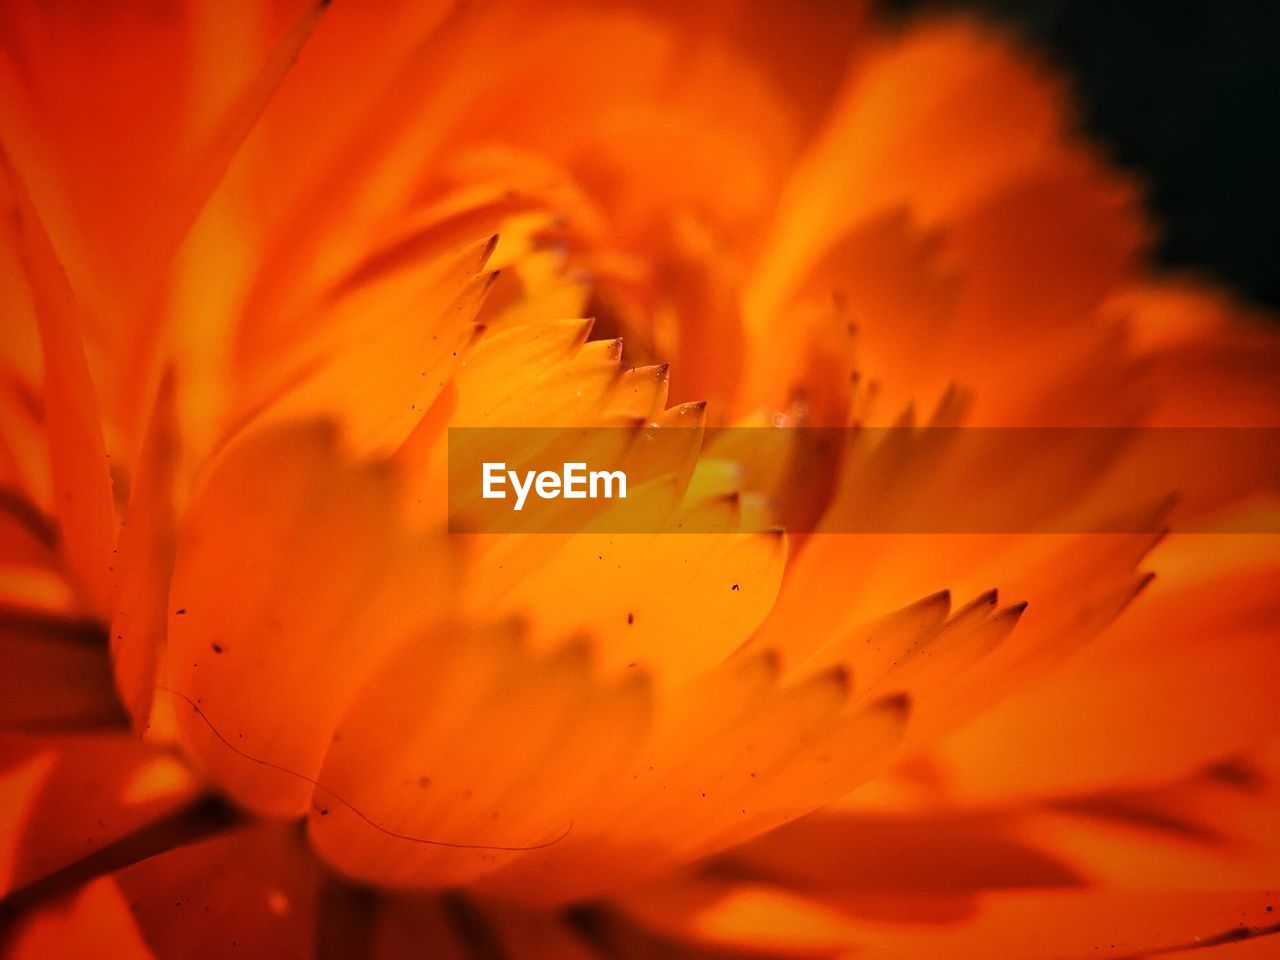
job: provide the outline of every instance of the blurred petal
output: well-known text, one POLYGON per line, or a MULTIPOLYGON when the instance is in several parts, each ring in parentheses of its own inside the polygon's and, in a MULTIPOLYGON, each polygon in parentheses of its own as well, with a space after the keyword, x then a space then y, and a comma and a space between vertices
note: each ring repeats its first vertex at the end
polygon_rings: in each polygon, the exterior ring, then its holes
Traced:
POLYGON ((90 608, 100 615, 109 609, 112 589, 110 555, 116 533, 107 457, 98 407, 82 338, 84 312, 73 292, 44 227, 7 158, 3 167, 8 180, 8 195, 16 209, 15 225, 38 320, 44 366, 43 407, 53 489, 53 509, 59 521, 61 544, 68 565, 90 608))
POLYGON ((178 809, 192 799, 198 786, 186 768, 171 755, 150 748, 125 733, 42 736, 4 734, 0 739, 4 770, 0 780, 12 818, 6 818, 4 843, 10 867, 5 886, 6 893, 37 881, 100 850, 178 809))
POLYGON ((123 719, 111 678, 111 666, 99 628, 90 623, 0 615, 0 646, 6 667, 0 674, 0 729, 14 731, 42 731, 118 726, 123 719))
MULTIPOLYGON (((589 820, 619 768, 645 735, 651 708, 646 678, 635 672, 615 683, 594 678, 584 645, 571 645, 544 658, 531 658, 508 629, 487 635, 461 631, 411 642, 384 663, 335 730, 309 821, 310 834, 322 856, 351 875, 406 886, 443 887, 476 881, 526 857, 569 843, 578 821, 589 820)), ((536 874, 552 880, 546 867, 536 874)))
POLYGON ((105 876, 93 882, 62 902, 45 908, 25 922, 12 936, 9 956, 26 960, 45 960, 50 957, 96 956, 109 960, 154 960, 158 955, 150 949, 141 934, 138 924, 117 884, 105 876))
POLYGON ((304 957, 313 955, 320 871, 295 828, 264 823, 160 854, 120 870, 113 878, 136 919, 145 940, 159 958, 192 958, 235 954, 242 951, 273 957, 304 957))
POLYGON ((144 728, 151 708, 158 665, 165 648, 168 584, 172 573, 177 535, 177 475, 181 443, 175 418, 173 381, 171 373, 162 381, 132 479, 129 503, 124 514, 116 561, 118 571, 116 604, 110 625, 111 649, 116 685, 136 729, 144 728))
POLYGON ((1186 535, 1169 539, 1148 561, 1157 574, 1145 597, 1111 628, 1104 640, 1077 655, 1039 682, 1019 690, 1001 705, 954 736, 944 749, 957 795, 978 797, 1066 791, 1101 786, 1138 786, 1177 777, 1275 736, 1278 720, 1270 692, 1275 671, 1276 592, 1267 585, 1276 583, 1274 536, 1186 535), (1018 757, 1017 763, 992 764, 991 755, 1018 757))
POLYGON ((385 466, 353 464, 338 448, 334 430, 322 424, 271 429, 245 436, 218 460, 190 506, 178 547, 169 595, 168 644, 159 679, 177 716, 180 741, 210 776, 241 803, 265 815, 298 815, 307 809, 330 739, 351 698, 389 653, 417 626, 441 616, 451 590, 451 558, 442 543, 423 540, 400 525, 395 479, 385 466))

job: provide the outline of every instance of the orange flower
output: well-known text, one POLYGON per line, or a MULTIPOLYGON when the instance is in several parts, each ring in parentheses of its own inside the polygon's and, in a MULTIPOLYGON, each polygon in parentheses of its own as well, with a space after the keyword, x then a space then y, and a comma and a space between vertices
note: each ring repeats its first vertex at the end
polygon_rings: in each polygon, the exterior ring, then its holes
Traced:
POLYGON ((0 874, 6 947, 17 956, 828 956, 859 950, 877 957, 1130 956, 1213 946, 1276 932, 1279 752, 1276 450, 1233 451, 1182 476, 1184 533, 1127 532, 852 533, 865 491, 890 489, 906 507, 954 503, 964 477, 1011 500, 1031 490, 1065 505, 1115 479, 1109 456, 1055 467, 1006 442, 966 465, 885 446, 849 457, 790 433, 770 464, 745 457, 722 427, 988 427, 1280 427, 1280 337, 1217 291, 1145 272, 1148 236, 1129 185, 1075 136, 1059 85, 1001 38, 964 21, 923 22, 891 34, 850 8, 500 3, 49 5, 21 0, 0 11, 0 123, 7 225, 0 260, 5 335, 0 360, 0 644, 0 874), (649 533, 448 533, 449 427, 616 427, 638 423, 682 440, 642 460, 645 496, 664 522, 649 533))

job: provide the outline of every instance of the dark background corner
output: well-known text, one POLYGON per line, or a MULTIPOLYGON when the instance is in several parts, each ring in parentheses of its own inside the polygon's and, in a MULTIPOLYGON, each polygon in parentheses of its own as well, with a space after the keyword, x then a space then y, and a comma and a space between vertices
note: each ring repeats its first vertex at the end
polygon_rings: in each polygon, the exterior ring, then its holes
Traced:
POLYGON ((1087 127, 1115 162, 1144 180, 1160 233, 1159 258, 1164 265, 1209 276, 1257 304, 1280 308, 1280 191, 1275 182, 1280 173, 1280 2, 1272 0, 884 0, 889 17, 933 10, 973 12, 1005 23, 1042 50, 1071 78, 1087 127))

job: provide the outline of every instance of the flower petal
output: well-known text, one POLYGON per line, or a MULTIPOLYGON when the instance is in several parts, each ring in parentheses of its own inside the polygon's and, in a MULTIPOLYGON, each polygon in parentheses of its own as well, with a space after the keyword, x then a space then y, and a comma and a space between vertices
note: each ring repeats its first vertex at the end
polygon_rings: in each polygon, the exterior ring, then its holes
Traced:
POLYGON ((258 824, 154 856, 118 871, 113 878, 128 903, 147 942, 159 958, 193 958, 228 955, 250 950, 261 956, 311 956, 317 928, 317 909, 321 872, 296 829, 276 824, 258 824))
POLYGON ((108 463, 95 391, 82 340, 84 312, 68 282, 61 263, 23 186, 6 158, 4 166, 9 192, 17 209, 16 227, 38 320, 44 365, 43 407, 53 487, 53 508, 59 521, 62 551, 89 606, 101 615, 110 608, 112 588, 110 557, 116 531, 108 463))
POLYGON ((46 907, 28 918, 12 934, 8 955, 16 960, 45 960, 50 957, 98 956, 115 960, 157 960, 157 955, 149 948, 129 907, 118 886, 109 877, 103 877, 82 888, 62 902, 46 907))
POLYGON ((639 673, 613 683, 595 678, 584 645, 572 644, 544 658, 531 656, 507 627, 488 632, 455 631, 413 640, 381 665, 338 726, 322 771, 309 823, 310 835, 321 855, 350 875, 406 886, 440 888, 478 880, 508 864, 569 842, 577 822, 587 817, 647 728, 650 711, 648 685, 639 673))
POLYGON ((0 730, 31 731, 118 726, 123 719, 111 679, 111 668, 99 629, 92 624, 0 615, 0 647, 7 667, 0 675, 0 730))
POLYGON ((5 880, 5 892, 31 884, 108 846, 179 808, 193 797, 198 784, 180 762, 124 733, 47 736, 0 734, 5 771, 1 780, 11 818, 6 818, 3 845, 8 851, 9 873, 5 880))
POLYGON ((334 429, 322 424, 277 427, 248 435, 219 457, 189 508, 178 547, 169 599, 168 642, 159 682, 168 696, 157 699, 175 708, 181 742, 211 776, 239 802, 264 815, 297 815, 306 810, 331 736, 350 699, 388 653, 413 630, 442 616, 452 600, 452 558, 443 543, 420 539, 400 523, 398 487, 386 466, 354 464, 340 451, 334 429))

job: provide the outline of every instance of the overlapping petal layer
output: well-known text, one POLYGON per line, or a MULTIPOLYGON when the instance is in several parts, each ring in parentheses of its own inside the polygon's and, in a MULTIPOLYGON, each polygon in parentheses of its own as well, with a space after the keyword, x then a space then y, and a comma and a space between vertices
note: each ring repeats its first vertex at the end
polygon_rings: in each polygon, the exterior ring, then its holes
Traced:
MULTIPOLYGON (((997 442, 968 460, 938 453, 913 426, 1275 426, 1280 339, 1220 294, 1140 274, 1149 233, 1127 184, 1075 137, 1060 83, 988 30, 953 21, 882 31, 861 10, 546 4, 490 4, 125 5, 91 12, 17 2, 0 14, 0 127, 8 224, 0 251, 0 646, 3 650, 0 870, 15 956, 65 955, 108 942, 119 956, 375 954, 559 956, 1131 956, 1203 946, 1266 947, 1276 875, 1275 535, 1045 534, 1039 513, 1017 534, 841 534, 872 493, 891 492, 904 511, 946 501, 963 478, 1010 502, 1033 485, 1065 510, 1160 512, 1167 504, 1127 500, 1122 447, 1068 464, 997 442), (668 533, 446 534, 449 427, 610 427, 668 533), (745 469, 717 426, 902 427, 846 456, 794 442, 768 471, 745 469), (625 444, 642 425, 681 436, 660 458, 625 444)), ((1275 524, 1275 451, 1204 466, 1182 490, 1181 514, 1275 524)))

